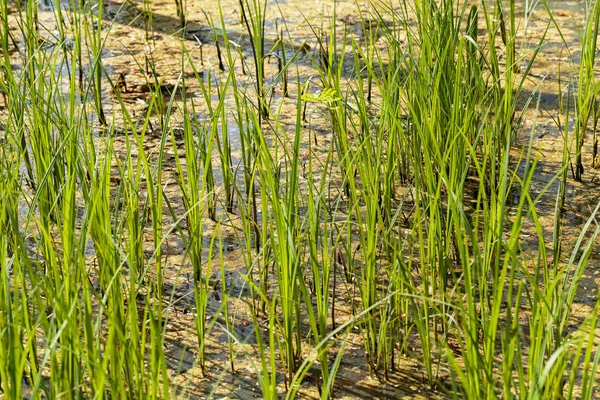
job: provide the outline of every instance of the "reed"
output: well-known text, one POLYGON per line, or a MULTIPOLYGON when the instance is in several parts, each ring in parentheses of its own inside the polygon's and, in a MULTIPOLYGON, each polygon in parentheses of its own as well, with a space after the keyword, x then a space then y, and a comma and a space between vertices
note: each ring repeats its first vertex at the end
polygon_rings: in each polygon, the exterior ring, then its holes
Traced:
POLYGON ((581 58, 579 64, 579 69, 577 86, 576 115, 576 125, 574 134, 575 138, 575 166, 574 179, 581 182, 584 171, 582 157, 582 149, 584 144, 590 118, 594 116, 597 105, 596 100, 597 96, 600 91, 598 82, 594 74, 596 63, 597 38, 600 21, 600 11, 598 1, 585 2, 585 24, 579 38, 581 45, 581 58))
MULTIPOLYGON (((197 366, 207 393, 214 397, 229 374, 250 374, 263 398, 297 398, 314 387, 322 400, 336 397, 343 385, 336 380, 359 343, 368 373, 382 382, 393 381, 406 356, 417 360, 423 371, 423 386, 435 387, 451 398, 595 398, 600 357, 596 335, 600 300, 589 302, 589 317, 577 321, 572 312, 597 249, 599 205, 592 207, 577 237, 566 237, 565 220, 570 169, 575 180, 582 180, 585 134, 597 121, 595 53, 600 12, 597 1, 588 2, 575 88, 559 73, 557 127, 562 136, 562 153, 554 175, 541 189, 536 181, 543 155, 535 148, 536 123, 525 130, 524 113, 541 111, 540 85, 527 84, 550 27, 561 28, 547 3, 540 4, 551 20, 534 43, 519 39, 534 11, 530 4, 522 10, 515 1, 469 4, 450 0, 391 3, 377 2, 356 10, 358 32, 340 25, 337 3, 320 27, 306 19, 312 38, 296 38, 282 16, 271 26, 266 0, 240 0, 241 32, 229 26, 222 5, 207 16, 215 43, 198 53, 179 35, 181 62, 171 66, 178 79, 168 91, 153 51, 144 55, 148 109, 134 119, 125 96, 111 79, 112 67, 103 55, 112 24, 101 1, 54 9, 53 45, 41 46, 50 41, 35 2, 0 4, 1 90, 5 97, 0 117, 0 385, 4 398, 189 398, 197 366), (188 334, 180 361, 171 359, 176 306, 187 308, 188 334), (188 293, 180 295, 176 288, 186 268, 192 274, 188 293), (228 281, 234 268, 244 280, 242 289, 228 281), (220 346, 213 345, 214 326, 227 335, 220 346), (171 261, 171 243, 180 248, 180 266, 171 261), (184 354, 193 354, 192 368, 183 371, 184 354), (240 332, 251 322, 248 338, 240 332), (223 364, 214 353, 227 354, 223 364), (266 61, 276 55, 277 67, 266 61), (320 117, 321 131, 312 125, 320 117), (251 52, 252 65, 243 64, 251 52)), ((144 1, 147 30, 154 29, 150 2, 144 1)), ((181 27, 186 24, 183 1, 176 1, 181 27)))

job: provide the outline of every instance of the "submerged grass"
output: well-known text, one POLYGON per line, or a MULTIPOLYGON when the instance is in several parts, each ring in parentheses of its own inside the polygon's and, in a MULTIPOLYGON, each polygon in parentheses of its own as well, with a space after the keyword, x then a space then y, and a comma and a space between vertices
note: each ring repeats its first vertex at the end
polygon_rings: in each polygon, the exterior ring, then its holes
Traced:
MULTIPOLYGON (((323 400, 336 396, 349 341, 358 341, 364 349, 364 364, 373 377, 388 382, 407 354, 419 360, 427 384, 450 398, 595 398, 599 355, 596 333, 600 303, 596 299, 585 321, 576 321, 570 313, 600 234, 595 206, 577 238, 563 238, 563 212, 571 158, 569 137, 576 141, 574 179, 583 180, 581 154, 590 116, 596 117, 598 87, 594 73, 599 10, 596 0, 589 3, 581 43, 578 89, 559 93, 564 145, 560 169, 541 191, 532 189, 539 157, 531 139, 515 160, 514 144, 527 110, 539 108, 538 86, 525 95, 525 84, 554 18, 536 43, 517 43, 520 21, 527 23, 531 10, 518 11, 515 2, 459 3, 453 0, 390 3, 374 2, 368 11, 356 7, 362 37, 339 27, 336 6, 322 29, 309 24, 317 50, 303 58, 307 43, 294 47, 287 23, 266 32, 271 10, 262 0, 239 0, 245 43, 234 43, 220 4, 212 30, 219 54, 218 66, 207 65, 182 38, 178 80, 167 90, 152 56, 146 62, 147 109, 135 119, 121 89, 111 78, 103 55, 108 29, 102 2, 54 10, 57 35, 38 27, 36 2, 2 4, 0 39, 3 52, 0 88, 4 95, 0 157, 0 386, 4 398, 192 398, 191 383, 175 384, 181 365, 174 369, 166 354, 175 303, 189 296, 194 365, 209 380, 213 346, 223 346, 232 375, 245 359, 264 398, 294 397, 313 388, 323 400), (191 290, 179 299, 167 286, 182 274, 169 262, 168 241, 181 242, 181 268, 191 268, 191 290), (539 201, 554 191, 558 183, 552 237, 544 232, 539 201), (224 231, 232 230, 241 265, 228 265, 224 231), (308 106, 325 116, 327 134, 315 132, 306 112, 308 106), (237 328, 235 304, 246 310, 252 334, 244 335, 237 328), (536 250, 523 242, 524 223, 532 224, 536 250), (238 294, 229 283, 232 268, 245 279, 238 294), (226 344, 211 341, 214 326, 226 332, 226 344), (309 63, 315 76, 300 73, 301 62, 309 63), (271 55, 279 60, 276 71, 268 66, 271 55), (570 254, 561 255, 567 241, 572 241, 570 254), (178 194, 167 190, 173 177, 178 194)), ((184 2, 177 2, 181 27, 186 25, 184 2)))

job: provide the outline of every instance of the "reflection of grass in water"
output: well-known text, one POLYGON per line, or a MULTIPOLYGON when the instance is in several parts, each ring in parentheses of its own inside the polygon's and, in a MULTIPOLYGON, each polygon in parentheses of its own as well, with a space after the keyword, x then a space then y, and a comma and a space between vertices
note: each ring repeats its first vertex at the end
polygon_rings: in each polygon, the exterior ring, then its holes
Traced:
MULTIPOLYGON (((545 238, 536 203, 552 184, 534 199, 531 190, 537 158, 530 143, 518 163, 510 162, 509 151, 524 114, 516 104, 545 36, 529 46, 531 60, 518 71, 521 60, 514 3, 466 7, 447 0, 437 3, 405 3, 397 10, 384 4, 356 12, 363 32, 358 38, 339 28, 335 11, 324 29, 309 25, 318 48, 310 56, 316 74, 310 79, 292 78, 304 45, 287 57, 284 35, 293 36, 284 22, 272 49, 265 49, 266 2, 239 2, 250 50, 232 43, 220 11, 221 32, 214 30, 224 73, 199 68, 183 41, 177 83, 167 93, 152 56, 146 63, 149 106, 140 120, 133 120, 116 83, 107 78, 101 53, 105 44, 102 4, 57 12, 57 47, 40 49, 33 2, 10 18, 6 1, 1 5, 2 91, 6 97, 0 185, 0 317, 0 385, 6 398, 104 397, 175 398, 175 388, 164 350, 172 316, 168 311, 181 299, 165 290, 166 281, 183 276, 173 272, 163 247, 175 237, 184 244, 184 267, 191 270, 197 366, 210 378, 211 332, 215 327, 227 333, 230 370, 245 362, 253 368, 264 398, 277 398, 284 388, 289 399, 312 384, 323 398, 332 397, 349 340, 361 340, 371 376, 390 381, 403 353, 420 358, 427 381, 454 397, 497 398, 509 393, 524 398, 592 397, 600 353, 594 350, 597 302, 586 320, 575 322, 569 313, 599 230, 594 224, 597 207, 583 227, 570 257, 561 257, 561 214, 570 161, 569 134, 575 135, 577 166, 589 116, 596 122, 596 81, 593 73, 599 10, 594 2, 581 38, 582 49, 574 133, 563 121, 565 140, 562 168, 554 179, 560 181, 552 239, 545 238), (239 336, 233 301, 242 302, 244 295, 231 292, 226 283, 229 266, 223 249, 225 228, 232 231, 239 246, 249 295, 247 306, 256 340, 254 356, 239 336), (323 147, 307 120, 306 109, 316 105, 325 112, 332 143, 323 147), (103 115, 101 85, 109 85, 122 118, 118 125, 126 151, 115 150, 116 115, 103 115), (520 242, 525 220, 533 223, 539 246, 535 255, 524 250, 520 242), (181 199, 168 194, 167 155, 173 149, 174 177, 181 199), (228 125, 238 126, 241 156, 238 166, 233 160, 228 125), (155 111, 160 122, 158 147, 151 151, 146 147, 155 111), (254 63, 243 67, 253 78, 245 84, 235 69, 250 52, 254 63), (270 104, 278 85, 294 104, 270 104), (282 124, 282 113, 296 113, 291 129, 282 124), (265 59, 278 56, 277 72, 272 75, 265 59), (93 263, 85 257, 89 241, 94 245, 93 263), (29 214, 20 216, 18 204, 28 201, 29 214), (219 307, 209 307, 209 299, 218 295, 219 307), (63 64, 69 66, 68 74, 54 73, 63 64), (10 32, 9 21, 18 21, 18 28, 10 32), (19 40, 21 53, 10 53, 19 40), (26 242, 34 239, 38 254, 26 242), (345 310, 353 316, 339 320, 345 310), (181 125, 173 117, 176 106, 181 125)), ((568 105, 560 104, 561 118, 569 119, 568 105)), ((524 105, 536 104, 535 89, 524 105)))

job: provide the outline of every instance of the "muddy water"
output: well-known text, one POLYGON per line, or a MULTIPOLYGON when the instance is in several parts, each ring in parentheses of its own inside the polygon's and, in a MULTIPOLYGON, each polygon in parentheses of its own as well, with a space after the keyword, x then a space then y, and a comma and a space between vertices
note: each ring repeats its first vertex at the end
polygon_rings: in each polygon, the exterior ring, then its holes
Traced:
MULTIPOLYGON (((576 50, 579 42, 577 30, 582 29, 585 10, 585 3, 578 1, 556 1, 551 4, 554 16, 561 29, 563 37, 561 37, 556 28, 551 26, 525 86, 528 95, 534 93, 534 100, 539 102, 539 107, 534 104, 525 114, 524 124, 512 153, 515 159, 519 157, 532 139, 534 154, 538 159, 531 193, 537 195, 546 191, 540 198, 539 214, 548 240, 552 239, 553 217, 559 181, 549 184, 561 168, 562 158, 564 125, 558 126, 558 122, 564 124, 565 116, 560 113, 559 87, 564 95, 568 90, 575 91, 577 83, 577 69, 581 51, 576 50), (570 49, 565 48, 564 41, 569 45, 570 49)), ((562 229, 566 239, 563 248, 563 253, 569 255, 574 247, 574 239, 580 235, 583 225, 591 215, 599 200, 598 193, 600 188, 599 171, 593 167, 592 134, 588 133, 583 150, 583 163, 586 170, 583 182, 575 182, 570 169, 567 187, 562 229)), ((588 307, 594 303, 600 282, 598 278, 600 267, 600 247, 595 245, 589 269, 585 276, 586 284, 582 285, 578 298, 582 304, 574 312, 582 317, 591 311, 588 307)), ((533 12, 523 39, 533 42, 539 41, 550 19, 543 10, 533 12)), ((574 141, 571 137, 569 148, 574 152, 574 141)), ((532 247, 537 247, 537 240, 528 244, 532 247)), ((573 131, 573 124, 569 121, 569 132, 573 131)))
MULTIPOLYGON (((185 393, 198 398, 210 394, 243 398, 260 398, 253 365, 257 359, 253 325, 248 306, 249 296, 247 284, 243 278, 246 271, 234 228, 225 226, 222 230, 225 244, 226 284, 231 293, 230 302, 234 330, 241 343, 235 346, 238 357, 235 374, 229 371, 223 320, 218 317, 209 337, 207 361, 210 377, 203 377, 196 363, 192 271, 184 256, 185 246, 175 234, 168 238, 163 249, 169 270, 166 277, 167 292, 172 296, 168 313, 166 348, 173 381, 185 389, 185 393)), ((214 28, 207 15, 219 26, 219 15, 215 0, 188 1, 186 12, 188 26, 183 38, 173 1, 155 1, 151 3, 153 23, 151 27, 141 2, 106 1, 104 28, 107 34, 103 57, 107 73, 114 82, 124 79, 126 89, 122 95, 134 120, 143 117, 150 101, 145 72, 148 62, 152 62, 165 89, 165 98, 181 78, 182 43, 186 46, 193 60, 202 71, 204 81, 219 78, 217 51, 212 37, 214 28)), ((556 1, 551 4, 563 35, 563 39, 552 25, 525 86, 526 95, 535 91, 540 107, 527 110, 512 156, 521 175, 525 169, 518 161, 533 134, 534 153, 539 156, 532 193, 540 193, 560 169, 563 143, 561 132, 556 122, 559 114, 558 86, 572 85, 576 77, 569 77, 566 71, 573 70, 572 61, 577 62, 579 54, 566 51, 563 40, 574 47, 577 43, 577 28, 583 20, 583 5, 577 1, 556 1)), ((369 377, 359 334, 351 336, 336 382, 336 398, 442 398, 444 394, 427 386, 425 377, 417 362, 407 357, 401 359, 386 383, 369 377)), ((288 0, 268 3, 266 48, 273 46, 283 18, 290 36, 285 39, 290 58, 295 50, 301 49, 297 64, 301 82, 317 75, 309 56, 318 57, 313 30, 328 24, 333 13, 333 2, 321 0, 310 1, 288 0)), ((569 179, 563 230, 566 238, 576 238, 597 202, 600 178, 591 166, 591 146, 585 146, 584 164, 588 170, 581 184, 569 179)), ((576 318, 584 318, 593 307, 600 282, 600 249, 596 246, 573 312, 576 318)), ((526 63, 550 20, 539 4, 522 23, 522 66, 526 63)), ((248 37, 242 24, 237 0, 222 0, 221 5, 229 39, 243 46, 245 63, 251 65, 248 37)), ((280 86, 274 87, 272 108, 279 109, 280 122, 292 132, 295 121, 296 89, 292 84, 290 98, 283 97, 280 86)), ((337 1, 337 24, 358 38, 363 34, 354 1, 337 1)), ((182 150, 168 146, 164 180, 166 195, 172 200, 177 213, 184 213, 175 179, 174 154, 182 150)), ((325 112, 314 104, 307 112, 310 129, 319 134, 320 145, 325 152, 330 140, 325 112)), ((539 213, 546 233, 551 239, 555 198, 558 187, 554 183, 540 199, 539 213)), ((209 317, 216 315, 221 305, 220 271, 213 271, 211 278, 212 291, 209 296, 209 317)), ((120 108, 106 84, 103 99, 106 112, 117 126, 123 123, 120 108)), ((238 165, 241 158, 240 133, 233 119, 228 125, 234 165, 238 165)), ((206 118, 198 84, 194 82, 193 72, 188 66, 184 71, 189 92, 198 102, 200 118, 206 118)), ((54 2, 43 1, 40 8, 41 21, 52 31, 54 2)), ((318 398, 317 390, 309 375, 301 391, 304 398, 318 398)), ((538 244, 531 226, 523 233, 523 246, 536 250, 538 244)), ((253 82, 237 62, 236 75, 241 83, 251 87, 253 82)), ((149 136, 145 145, 150 152, 160 146, 160 138, 149 136)), ((339 307, 339 324, 352 317, 349 307, 339 307)), ((180 101, 176 101, 172 118, 175 125, 181 122, 180 101)), ((273 79, 277 72, 276 61, 268 64, 267 79, 273 79)), ((123 142, 117 138, 115 146, 121 152, 126 151, 123 142)), ((207 226, 205 245, 209 248, 211 226, 207 226)), ((563 250, 568 253, 574 244, 569 241, 563 250)), ((360 2, 360 8, 366 11, 372 6, 360 2)), ((216 93, 211 93, 213 102, 217 100, 216 93)), ((515 192, 515 202, 521 196, 515 192)), ((167 217, 165 224, 173 224, 167 217)))
MULTIPOLYGON (((236 373, 229 372, 223 318, 218 316, 209 338, 207 360, 210 377, 204 377, 196 365, 193 288, 191 282, 192 270, 183 255, 185 248, 178 238, 167 241, 165 265, 170 265, 166 283, 175 300, 170 310, 166 350, 173 376, 173 381, 194 397, 207 396, 212 392, 216 397, 261 398, 260 391, 255 378, 257 359, 253 325, 248 305, 249 293, 243 274, 247 273, 233 228, 222 232, 229 248, 225 257, 227 269, 226 285, 230 291, 230 306, 234 330, 241 343, 236 346, 236 373)), ((174 86, 179 78, 181 53, 179 22, 171 1, 152 2, 154 29, 149 35, 150 45, 146 40, 145 24, 139 16, 141 5, 115 1, 106 3, 107 17, 111 19, 112 26, 103 58, 115 80, 119 74, 125 74, 127 86, 134 89, 124 97, 131 105, 135 119, 141 116, 149 100, 149 95, 140 92, 146 78, 140 68, 151 57, 160 76, 166 84, 174 86)), ((440 398, 444 396, 426 385, 425 374, 414 359, 400 357, 397 361, 397 370, 389 376, 386 383, 370 377, 366 369, 364 349, 358 332, 353 332, 340 367, 334 394, 337 398, 440 398)), ((329 1, 278 1, 269 5, 265 48, 269 49, 276 40, 276 25, 281 28, 281 19, 285 19, 289 33, 286 42, 289 57, 302 48, 297 63, 299 79, 303 82, 317 75, 310 57, 319 57, 313 31, 328 24, 333 12, 333 3, 329 1)), ((197 65, 204 69, 203 79, 207 82, 210 69, 213 80, 218 78, 218 61, 210 24, 204 12, 208 12, 217 25, 219 17, 213 0, 188 2, 187 17, 188 27, 184 43, 197 65)), ((240 22, 238 2, 229 0, 221 2, 229 39, 243 46, 246 65, 252 63, 247 34, 240 22)), ((272 109, 279 109, 278 119, 287 131, 294 132, 297 93, 295 85, 290 84, 290 98, 283 97, 281 87, 274 87, 272 109)), ((326 152, 331 141, 324 110, 312 105, 306 112, 310 128, 318 137, 319 148, 326 152)), ((338 23, 358 37, 362 35, 362 25, 356 13, 354 1, 338 1, 337 5, 338 23)), ((214 285, 208 299, 209 319, 217 313, 221 304, 220 271, 213 271, 211 278, 214 285)), ((232 147, 233 163, 237 165, 241 160, 240 133, 235 123, 230 121, 228 131, 232 147)), ((314 381, 310 372, 300 392, 303 398, 319 398, 314 381)), ((164 178, 169 198, 180 198, 174 176, 167 171, 164 178)), ((350 306, 337 304, 337 323, 341 324, 352 317, 350 306)), ((236 62, 236 76, 242 84, 252 87, 253 81, 236 62)), ((190 71, 186 70, 188 90, 192 93, 201 93, 190 71)), ((266 77, 269 82, 277 73, 277 64, 274 59, 267 67, 266 77)), ((111 96, 108 90, 105 94, 106 108, 111 108, 111 96)), ((157 139, 149 139, 148 148, 160 145, 157 139)), ((205 241, 208 249, 211 228, 209 224, 205 241)), ((171 117, 176 121, 181 117, 176 110, 171 117)), ((277 379, 283 393, 283 375, 277 379)), ((202 102, 198 101, 200 113, 204 112, 202 102)), ((118 122, 118 108, 112 110, 118 122)), ((310 90, 316 93, 319 87, 313 86, 310 90)), ((170 154, 180 150, 168 148, 170 154)), ((212 93, 212 100, 216 101, 216 93, 212 93)), ((306 356, 310 349, 305 345, 306 356)), ((340 288, 339 299, 344 294, 340 288)))
MULTIPOLYGON (((563 94, 577 90, 578 64, 580 58, 578 30, 582 28, 585 10, 584 1, 556 1, 551 3, 554 16, 561 29, 562 38, 555 26, 550 27, 542 48, 537 57, 525 86, 525 95, 534 94, 534 101, 524 117, 524 123, 512 152, 515 163, 522 158, 531 140, 534 157, 538 160, 530 192, 534 197, 539 196, 536 209, 542 225, 548 257, 552 257, 553 251, 551 247, 554 227, 554 218, 559 182, 553 180, 561 169, 564 141, 565 117, 560 108, 559 87, 563 94)), ((565 264, 574 251, 575 243, 600 200, 600 170, 593 167, 592 134, 588 132, 583 150, 583 162, 586 172, 582 182, 576 182, 569 169, 561 229, 564 238, 562 245, 562 259, 565 264)), ((580 323, 590 315, 596 302, 600 283, 600 243, 595 243, 571 312, 573 321, 580 323)), ((544 31, 550 21, 545 12, 539 9, 532 12, 527 31, 522 34, 523 40, 535 43, 541 39, 544 31)), ((536 255, 539 244, 532 222, 527 219, 521 238, 523 248, 531 250, 536 255)), ((584 246, 598 222, 593 222, 591 231, 584 235, 584 246)), ((520 176, 524 174, 525 166, 523 160, 517 165, 520 176)), ((570 138, 568 145, 573 154, 575 147, 574 139, 570 138)), ((569 120, 569 132, 573 132, 573 123, 569 120)), ((526 51, 523 66, 529 61, 526 51)), ((600 329, 596 328, 596 336, 600 338, 600 329)), ((579 259, 578 255, 574 259, 576 264, 579 259)), ((568 328, 575 328, 575 323, 568 328)))

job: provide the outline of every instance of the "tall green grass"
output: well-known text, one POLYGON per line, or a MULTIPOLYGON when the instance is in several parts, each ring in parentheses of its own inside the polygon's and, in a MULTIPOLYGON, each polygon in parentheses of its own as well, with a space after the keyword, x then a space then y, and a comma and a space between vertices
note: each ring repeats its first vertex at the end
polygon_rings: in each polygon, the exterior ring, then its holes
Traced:
MULTIPOLYGON (((581 49, 577 87, 575 138, 575 166, 574 179, 581 182, 584 172, 584 168, 582 160, 582 154, 586 133, 589 129, 588 126, 590 118, 597 115, 597 97, 600 90, 600 86, 594 73, 596 65, 597 42, 600 20, 600 6, 597 1, 585 2, 585 22, 579 34, 581 49)), ((597 118, 594 118, 594 140, 596 135, 595 131, 597 118)), ((595 157, 595 153, 592 162, 592 167, 594 167, 595 157)), ((597 143, 593 142, 594 149, 597 149, 597 143)))
MULTIPOLYGON (((424 371, 423 386, 435 387, 451 398, 595 398, 599 356, 595 334, 600 303, 594 298, 588 318, 577 322, 571 311, 596 248, 599 206, 593 207, 577 238, 564 237, 564 207, 572 137, 575 141, 575 179, 581 179, 581 149, 590 118, 595 119, 597 85, 594 76, 598 5, 591 2, 581 40, 578 90, 559 91, 563 153, 555 176, 540 190, 534 185, 540 156, 533 143, 535 124, 527 131, 522 125, 526 110, 539 110, 539 84, 526 93, 527 81, 554 19, 534 44, 517 40, 532 11, 511 2, 464 4, 450 0, 402 2, 398 8, 380 1, 355 12, 360 34, 340 25, 337 7, 326 21, 306 21, 314 51, 306 55, 285 22, 269 33, 267 21, 279 18, 264 0, 242 1, 237 41, 220 5, 212 28, 219 55, 206 63, 184 39, 180 40, 181 59, 173 90, 166 93, 155 56, 146 61, 149 108, 135 120, 102 55, 114 21, 107 21, 102 2, 54 10, 57 35, 51 36, 40 23, 36 3, 2 3, 0 41, 3 50, 1 90, 5 96, 0 139, 0 389, 6 398, 173 398, 194 396, 174 378, 184 375, 166 355, 177 304, 190 298, 189 334, 195 361, 212 396, 226 373, 252 374, 264 398, 295 397, 314 387, 323 400, 337 396, 336 376, 346 368, 348 342, 360 342, 369 374, 383 382, 393 379, 407 355, 418 360, 424 371), (172 264, 167 244, 180 242, 181 267, 192 271, 190 292, 178 300, 174 290, 182 271, 172 264), (239 264, 232 265, 225 251, 226 232, 233 232, 239 264), (235 294, 228 278, 233 271, 242 274, 245 283, 235 294), (251 324, 252 335, 243 338, 239 329, 244 312, 251 324), (213 327, 224 330, 227 341, 215 346, 213 327), (542 200, 556 196, 555 209, 541 208, 542 200), (314 130, 313 117, 325 124, 325 134, 314 130), (517 136, 530 138, 522 149, 514 148, 517 136), (227 355, 227 362, 219 364, 215 350, 227 355), (552 236, 545 229, 549 213, 552 220, 552 236), (277 68, 266 61, 277 54, 277 68), (300 71, 309 64, 313 77, 300 71)), ((183 2, 177 2, 180 21, 184 26, 183 2)))

